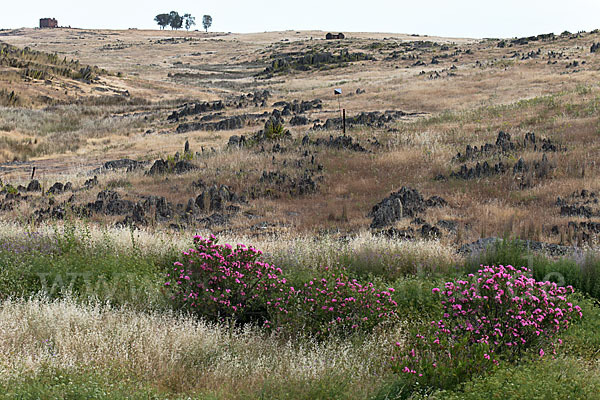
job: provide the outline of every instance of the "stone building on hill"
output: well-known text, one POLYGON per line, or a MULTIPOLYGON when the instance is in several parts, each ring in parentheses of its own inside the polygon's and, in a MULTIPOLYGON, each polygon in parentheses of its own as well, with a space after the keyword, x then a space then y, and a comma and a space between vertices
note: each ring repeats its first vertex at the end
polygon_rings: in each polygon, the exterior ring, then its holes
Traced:
POLYGON ((41 18, 39 23, 39 27, 42 28, 56 28, 58 27, 58 23, 56 19, 54 18, 41 18))

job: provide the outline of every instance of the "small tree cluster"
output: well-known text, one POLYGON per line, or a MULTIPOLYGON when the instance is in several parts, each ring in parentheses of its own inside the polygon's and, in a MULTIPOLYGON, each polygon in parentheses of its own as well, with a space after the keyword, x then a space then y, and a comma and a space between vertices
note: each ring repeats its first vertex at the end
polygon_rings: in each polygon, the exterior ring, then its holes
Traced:
POLYGON ((169 13, 158 14, 154 19, 163 30, 167 26, 171 26, 171 28, 176 30, 180 29, 185 25, 186 30, 189 30, 195 24, 195 17, 188 13, 185 13, 182 17, 177 11, 172 11, 169 13))

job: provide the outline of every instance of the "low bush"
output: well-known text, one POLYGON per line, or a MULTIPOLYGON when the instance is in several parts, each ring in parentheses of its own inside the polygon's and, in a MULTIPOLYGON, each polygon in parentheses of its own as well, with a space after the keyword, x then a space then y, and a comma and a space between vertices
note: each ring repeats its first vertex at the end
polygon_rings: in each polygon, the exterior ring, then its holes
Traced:
MULTIPOLYGON (((194 236, 194 248, 184 251, 182 261, 175 262, 173 270, 168 274, 165 286, 171 289, 171 299, 179 306, 192 311, 198 315, 213 321, 235 321, 239 323, 252 322, 269 323, 269 311, 267 307, 278 294, 284 291, 285 278, 281 277, 281 270, 259 260, 262 251, 240 244, 233 248, 230 244, 219 245, 215 236, 208 238, 194 236)), ((280 307, 280 304, 272 304, 280 307)))
POLYGON ((567 257, 557 260, 552 261, 541 257, 536 257, 532 266, 534 277, 539 280, 551 280, 560 284, 573 286, 575 289, 595 298, 600 300, 600 259, 595 255, 587 254, 589 255, 583 255, 567 257))
POLYGON ((292 283, 285 276, 282 269, 261 261, 262 251, 240 244, 234 247, 228 244, 219 245, 215 236, 209 238, 194 236, 194 247, 183 252, 183 259, 174 263, 165 283, 169 297, 176 305, 210 321, 228 321, 239 325, 252 322, 285 335, 291 334, 322 338, 334 334, 345 336, 350 334, 370 332, 377 326, 395 321, 398 304, 393 298, 394 288, 381 282, 376 283, 349 278, 344 268, 325 267, 319 270, 311 269, 311 275, 295 275, 292 283))
POLYGON ((579 251, 559 259, 553 259, 541 254, 536 254, 528 250, 523 241, 505 239, 497 242, 485 251, 474 257, 468 258, 461 269, 470 272, 476 272, 481 265, 499 264, 504 265, 522 265, 528 267, 537 281, 544 281, 548 280, 561 285, 569 285, 578 290, 600 300, 600 258, 594 253, 585 254, 579 251))
POLYGON ((323 337, 334 333, 342 335, 346 335, 357 332, 370 332, 377 326, 390 323, 397 319, 396 310, 397 304, 393 297, 394 288, 386 287, 378 287, 372 282, 360 282, 349 277, 343 268, 337 269, 326 267, 321 275, 310 280, 298 288, 290 287, 287 295, 277 301, 284 305, 278 308, 279 312, 276 318, 276 326, 291 332, 301 332, 317 337, 323 337))
MULTIPOLYGON (((435 287, 433 291, 440 294, 444 318, 431 322, 429 328, 412 334, 408 341, 409 354, 403 354, 401 349, 395 356, 394 370, 409 377, 409 387, 452 388, 458 384, 492 369, 502 361, 512 362, 533 354, 541 359, 547 353, 555 354, 555 347, 563 341, 556 336, 568 328, 574 318, 582 316, 581 308, 569 302, 567 296, 574 292, 572 287, 560 287, 550 282, 537 282, 526 268, 517 269, 511 266, 485 267, 476 274, 469 274, 467 278, 449 282, 441 289, 435 287)), ((398 343, 399 348, 405 347, 398 343)))

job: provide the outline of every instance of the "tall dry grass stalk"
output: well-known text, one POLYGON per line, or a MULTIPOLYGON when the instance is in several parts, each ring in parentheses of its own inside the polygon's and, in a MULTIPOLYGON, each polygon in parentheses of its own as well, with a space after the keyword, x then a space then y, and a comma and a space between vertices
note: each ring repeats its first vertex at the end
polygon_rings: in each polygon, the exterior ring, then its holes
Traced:
MULTIPOLYGON (((405 241, 374 235, 368 231, 362 231, 356 235, 341 239, 331 235, 313 236, 300 236, 291 232, 287 234, 258 237, 236 236, 229 233, 218 236, 219 242, 233 244, 242 243, 256 247, 265 253, 265 257, 275 264, 292 268, 312 269, 327 266, 346 266, 359 264, 366 271, 375 265, 390 268, 390 274, 426 272, 443 272, 461 260, 453 248, 438 241, 425 240, 405 241)), ((107 228, 93 224, 77 223, 73 225, 55 224, 44 224, 29 226, 14 222, 0 221, 0 241, 9 241, 22 238, 29 230, 44 235, 62 235, 66 229, 74 229, 76 234, 80 239, 89 241, 91 245, 108 241, 118 250, 129 251, 136 249, 145 253, 160 254, 190 248, 194 233, 208 237, 211 232, 203 231, 176 232, 164 230, 133 230, 126 228, 107 228)))
POLYGON ((267 382, 312 382, 327 376, 345 376, 351 384, 364 383, 385 372, 386 355, 397 338, 397 333, 391 332, 372 336, 358 343, 333 339, 320 343, 309 341, 294 342, 281 340, 249 327, 241 331, 230 332, 226 326, 209 324, 198 320, 172 314, 142 314, 123 309, 114 309, 100 304, 81 306, 70 300, 50 301, 42 299, 8 300, 0 304, 0 379, 5 380, 25 375, 35 375, 48 368, 74 370, 81 369, 122 370, 138 378, 172 390, 193 390, 228 391, 257 390, 267 382))

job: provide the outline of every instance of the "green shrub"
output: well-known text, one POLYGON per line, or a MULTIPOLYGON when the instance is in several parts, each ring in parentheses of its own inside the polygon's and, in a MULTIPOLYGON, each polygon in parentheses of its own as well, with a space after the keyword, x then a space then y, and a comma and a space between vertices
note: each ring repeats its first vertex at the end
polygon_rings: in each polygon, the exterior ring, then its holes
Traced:
POLYGON ((597 349, 600 349, 600 309, 596 300, 592 300, 580 294, 576 293, 573 297, 573 301, 576 301, 582 308, 583 317, 579 323, 573 325, 564 335, 563 349, 564 353, 574 357, 580 358, 583 362, 588 360, 594 362, 600 359, 600 354, 597 349))
POLYGON ((492 374, 467 383, 459 390, 451 392, 442 391, 426 397, 430 399, 458 400, 519 399, 597 399, 600 392, 600 374, 596 369, 588 368, 580 360, 573 358, 559 358, 555 360, 549 359, 518 366, 511 366, 499 369, 492 374))
POLYGON ((281 121, 273 118, 270 118, 265 125, 264 134, 266 139, 271 140, 275 140, 284 138, 289 132, 284 126, 281 121))
POLYGON ((376 327, 392 323, 397 320, 396 308, 397 304, 393 298, 394 289, 388 286, 376 285, 372 282, 360 282, 348 276, 343 268, 339 269, 325 267, 318 275, 298 287, 290 287, 288 293, 284 293, 281 300, 276 299, 282 306, 276 304, 278 313, 275 322, 276 326, 288 332, 299 332, 316 337, 326 337, 333 334, 345 336, 359 332, 370 332, 376 327))
POLYGON ((600 299, 600 259, 597 255, 591 254, 583 256, 575 256, 567 257, 554 261, 539 257, 535 258, 532 263, 534 275, 537 279, 541 279, 550 280, 565 285, 571 285, 576 289, 597 299, 600 299))
POLYGON ((573 292, 573 288, 558 287, 555 283, 537 282, 529 274, 527 268, 517 269, 511 266, 483 267, 476 275, 471 274, 466 278, 446 283, 442 289, 434 288, 434 292, 440 293, 443 310, 443 317, 430 323, 430 327, 420 327, 424 330, 412 332, 406 344, 411 351, 403 354, 405 347, 398 343, 400 350, 394 357, 394 370, 408 377, 404 381, 412 381, 412 387, 451 388, 470 378, 491 370, 502 361, 515 362, 530 353, 542 358, 547 353, 555 353, 555 342, 562 343, 557 337, 558 333, 570 327, 572 321, 582 317, 581 308, 567 300, 567 296, 573 292))
POLYGON ((219 245, 215 236, 208 238, 194 236, 194 247, 184 252, 181 261, 176 261, 167 276, 165 287, 170 288, 169 295, 176 305, 184 308, 212 321, 226 321, 242 323, 253 322, 270 325, 270 308, 278 308, 283 312, 282 305, 275 298, 285 291, 285 278, 280 278, 281 270, 259 260, 262 251, 239 244, 234 249, 230 244, 219 245))

